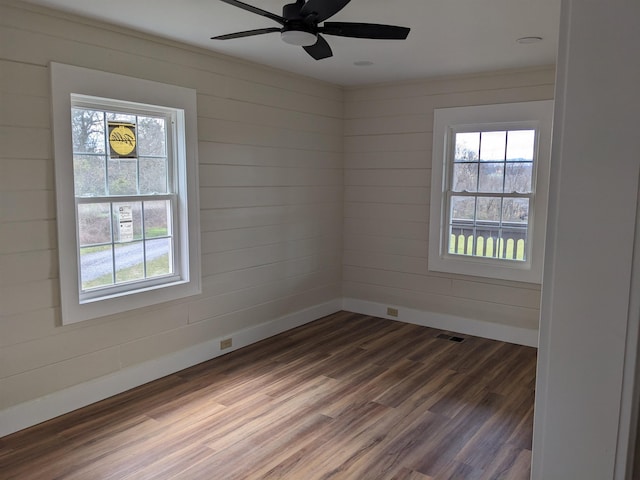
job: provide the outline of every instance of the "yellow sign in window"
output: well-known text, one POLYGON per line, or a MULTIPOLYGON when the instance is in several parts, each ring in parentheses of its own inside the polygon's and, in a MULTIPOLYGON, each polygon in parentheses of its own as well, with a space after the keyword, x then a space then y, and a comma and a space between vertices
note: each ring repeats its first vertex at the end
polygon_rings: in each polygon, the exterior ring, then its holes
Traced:
POLYGON ((116 122, 109 122, 109 138, 110 154, 111 158, 137 158, 136 145, 136 124, 116 122))

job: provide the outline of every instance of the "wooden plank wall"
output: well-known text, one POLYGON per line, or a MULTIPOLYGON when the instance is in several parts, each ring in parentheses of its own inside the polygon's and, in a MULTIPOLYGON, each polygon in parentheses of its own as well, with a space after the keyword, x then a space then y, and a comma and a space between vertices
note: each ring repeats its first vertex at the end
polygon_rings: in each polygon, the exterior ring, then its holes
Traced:
POLYGON ((0 410, 254 325, 340 298, 343 198, 343 93, 340 88, 116 27, 9 0, 0 0, 0 410), (50 60, 198 89, 200 189, 202 237, 203 294, 189 299, 64 327, 60 327, 53 166, 49 112, 49 64, 50 60))
POLYGON ((406 307, 426 312, 435 312, 534 330, 538 328, 540 286, 536 285, 428 272, 428 250, 433 110, 437 108, 552 99, 554 92, 554 68, 548 68, 453 77, 381 86, 353 88, 345 92, 345 202, 343 290, 344 297, 406 307))

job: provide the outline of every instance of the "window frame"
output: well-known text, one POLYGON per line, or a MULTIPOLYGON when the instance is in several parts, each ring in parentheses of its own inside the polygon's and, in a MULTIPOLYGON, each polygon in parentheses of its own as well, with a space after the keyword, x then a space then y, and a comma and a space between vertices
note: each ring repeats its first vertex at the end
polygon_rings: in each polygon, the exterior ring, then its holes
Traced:
MULTIPOLYGON (((545 240, 549 182, 549 170, 553 105, 553 100, 435 109, 434 114, 431 192, 429 231, 428 267, 430 271, 460 274, 532 283, 541 283, 545 240), (515 260, 448 253, 449 237, 450 209, 448 200, 452 193, 453 158, 455 134, 462 132, 517 130, 534 128, 537 132, 534 147, 535 151, 532 172, 529 212, 527 231, 528 242, 525 260, 515 260)), ((505 197, 505 193, 497 193, 490 196, 505 197)))
POLYGON ((192 89, 52 62, 50 66, 52 102, 52 125, 57 211, 58 246, 62 324, 69 324, 144 307, 201 293, 200 239, 198 185, 197 129, 196 91, 192 89), (171 147, 174 154, 173 172, 177 198, 175 206, 177 231, 173 232, 176 243, 174 249, 180 269, 179 276, 160 281, 133 282, 126 285, 104 290, 103 295, 92 293, 86 296, 81 293, 76 199, 74 191, 73 151, 71 125, 71 112, 75 101, 111 109, 124 108, 142 114, 170 113, 175 121, 171 147))

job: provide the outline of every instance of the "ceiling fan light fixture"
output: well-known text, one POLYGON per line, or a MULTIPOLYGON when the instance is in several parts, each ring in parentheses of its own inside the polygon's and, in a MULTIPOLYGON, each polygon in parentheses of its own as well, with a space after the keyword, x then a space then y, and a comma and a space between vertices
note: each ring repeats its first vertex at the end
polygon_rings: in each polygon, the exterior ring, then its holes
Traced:
POLYGON ((299 30, 286 30, 281 32, 281 38, 284 42, 292 45, 301 46, 310 46, 314 45, 317 41, 317 36, 310 32, 299 30))

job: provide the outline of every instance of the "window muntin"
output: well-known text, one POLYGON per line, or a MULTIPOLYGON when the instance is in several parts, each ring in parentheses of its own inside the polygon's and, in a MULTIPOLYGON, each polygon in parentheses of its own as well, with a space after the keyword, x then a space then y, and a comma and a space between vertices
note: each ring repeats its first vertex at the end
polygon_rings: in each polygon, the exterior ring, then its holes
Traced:
POLYGON ((179 278, 179 265, 175 261, 176 239, 173 234, 176 229, 177 216, 175 212, 178 198, 174 172, 174 156, 172 151, 173 121, 170 114, 158 115, 143 114, 129 109, 110 110, 83 99, 72 101, 71 117, 72 125, 73 164, 78 253, 80 301, 86 301, 96 297, 129 289, 135 283, 137 288, 163 281, 172 281, 179 278), (113 147, 113 139, 125 145, 119 154, 113 147))
POLYGON ((535 150, 537 131, 530 128, 470 131, 451 129, 451 143, 448 154, 450 169, 448 177, 447 202, 448 221, 447 250, 449 254, 499 259, 510 261, 526 261, 529 254, 529 209, 533 199, 533 181, 535 150))

